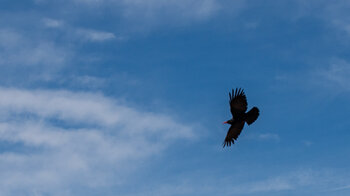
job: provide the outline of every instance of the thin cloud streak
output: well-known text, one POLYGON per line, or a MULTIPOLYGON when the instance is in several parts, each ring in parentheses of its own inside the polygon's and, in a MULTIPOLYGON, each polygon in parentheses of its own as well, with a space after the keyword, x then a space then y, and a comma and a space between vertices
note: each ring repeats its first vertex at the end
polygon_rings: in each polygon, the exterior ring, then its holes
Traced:
POLYGON ((57 28, 62 27, 64 23, 63 22, 63 21, 53 19, 49 18, 45 18, 44 17, 43 22, 46 27, 53 28, 57 28))
POLYGON ((248 134, 247 137, 251 139, 263 141, 278 141, 276 142, 280 141, 280 136, 278 134, 265 132, 266 133, 252 134, 248 134))
POLYGON ((350 189, 350 185, 345 185, 347 186, 344 186, 332 189, 329 191, 338 191, 350 189))
POLYGON ((75 27, 63 22, 62 20, 57 20, 49 18, 45 18, 43 19, 42 19, 45 26, 51 28, 59 28, 62 32, 60 33, 66 33, 70 37, 76 37, 76 39, 83 40, 83 41, 100 42, 116 39, 119 41, 127 39, 124 37, 118 36, 115 36, 115 34, 111 32, 107 32, 93 29, 89 29, 77 27, 75 27), (65 27, 63 28, 60 27, 65 27))
POLYGON ((270 133, 266 133, 262 134, 259 134, 258 137, 259 139, 264 140, 272 140, 279 141, 280 139, 279 135, 270 133))
MULTIPOLYGON (((115 39, 116 37, 113 33, 100 31, 85 29, 79 29, 76 31, 78 36, 80 35, 81 36, 85 39, 89 41, 93 41, 100 42, 115 39)), ((120 39, 121 38, 117 39, 120 40, 120 39)))

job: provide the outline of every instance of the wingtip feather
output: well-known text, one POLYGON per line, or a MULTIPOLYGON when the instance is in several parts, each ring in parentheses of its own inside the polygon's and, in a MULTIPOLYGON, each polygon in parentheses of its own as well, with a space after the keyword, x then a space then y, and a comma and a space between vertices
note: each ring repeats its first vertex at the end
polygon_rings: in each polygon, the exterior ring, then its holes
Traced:
POLYGON ((223 148, 226 147, 228 147, 234 144, 235 142, 235 140, 234 139, 228 140, 225 139, 224 143, 223 141, 223 148))

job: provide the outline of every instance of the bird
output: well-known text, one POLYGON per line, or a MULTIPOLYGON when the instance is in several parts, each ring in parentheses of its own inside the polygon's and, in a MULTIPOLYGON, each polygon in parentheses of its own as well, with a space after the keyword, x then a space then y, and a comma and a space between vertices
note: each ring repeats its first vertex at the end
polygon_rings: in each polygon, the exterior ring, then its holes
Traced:
POLYGON ((227 146, 231 146, 235 142, 242 131, 245 124, 246 122, 249 126, 250 125, 257 120, 258 117, 260 112, 258 108, 257 107, 253 107, 252 109, 247 112, 247 105, 248 105, 246 96, 243 89, 239 88, 237 89, 236 87, 235 92, 232 88, 232 95, 229 91, 229 100, 230 110, 233 117, 229 120, 226 121, 222 124, 229 124, 231 125, 228 131, 224 141, 223 143, 223 147, 227 146))

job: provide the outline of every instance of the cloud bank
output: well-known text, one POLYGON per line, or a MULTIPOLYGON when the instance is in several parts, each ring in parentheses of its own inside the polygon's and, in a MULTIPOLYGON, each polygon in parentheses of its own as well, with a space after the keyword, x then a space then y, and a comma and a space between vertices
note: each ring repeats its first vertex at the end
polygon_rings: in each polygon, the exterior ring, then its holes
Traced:
POLYGON ((79 193, 96 188, 116 186, 125 183, 126 177, 138 167, 138 161, 145 160, 162 152, 171 144, 179 140, 194 138, 192 127, 178 122, 166 115, 142 111, 123 105, 116 100, 99 94, 66 91, 40 90, 31 91, 22 89, 0 88, 0 145, 5 146, 0 152, 0 169, 2 174, 0 178, 0 195, 26 194, 31 195, 73 195, 79 193), (83 188, 80 192, 78 187, 83 188))

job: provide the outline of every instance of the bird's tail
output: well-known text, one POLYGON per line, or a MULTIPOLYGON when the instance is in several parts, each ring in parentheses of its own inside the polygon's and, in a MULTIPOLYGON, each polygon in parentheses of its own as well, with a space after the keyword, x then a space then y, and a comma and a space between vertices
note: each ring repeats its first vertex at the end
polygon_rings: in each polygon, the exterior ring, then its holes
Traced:
POLYGON ((259 115, 259 109, 257 107, 253 107, 250 111, 246 113, 246 121, 248 125, 252 124, 257 119, 259 115))

